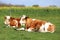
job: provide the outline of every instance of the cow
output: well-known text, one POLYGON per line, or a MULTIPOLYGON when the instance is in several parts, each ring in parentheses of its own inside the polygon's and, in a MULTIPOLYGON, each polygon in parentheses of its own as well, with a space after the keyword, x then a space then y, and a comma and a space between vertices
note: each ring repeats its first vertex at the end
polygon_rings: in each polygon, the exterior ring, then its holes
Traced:
POLYGON ((26 31, 31 32, 35 31, 42 32, 47 32, 54 33, 55 29, 55 25, 49 22, 41 20, 35 19, 31 19, 33 18, 28 17, 25 15, 22 16, 20 21, 21 25, 25 24, 26 27, 25 28, 26 31))
POLYGON ((5 23, 8 27, 12 26, 10 27, 16 28, 20 28, 21 24, 20 23, 20 18, 14 18, 10 16, 5 16, 4 19, 5 17, 4 25, 5 23))

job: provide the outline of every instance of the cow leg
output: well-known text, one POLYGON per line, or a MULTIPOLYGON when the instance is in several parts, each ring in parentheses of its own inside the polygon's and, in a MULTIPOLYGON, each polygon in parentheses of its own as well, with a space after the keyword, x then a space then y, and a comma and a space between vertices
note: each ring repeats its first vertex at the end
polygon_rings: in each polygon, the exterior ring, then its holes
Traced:
POLYGON ((33 28, 30 28, 25 31, 32 32, 33 32, 33 28))
POLYGON ((23 28, 17 28, 19 29, 15 29, 18 30, 26 30, 23 28))

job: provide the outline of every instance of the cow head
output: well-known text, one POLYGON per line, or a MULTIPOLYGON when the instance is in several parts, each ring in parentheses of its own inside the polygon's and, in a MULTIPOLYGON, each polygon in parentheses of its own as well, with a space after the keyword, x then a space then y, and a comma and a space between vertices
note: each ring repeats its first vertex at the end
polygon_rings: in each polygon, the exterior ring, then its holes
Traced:
POLYGON ((6 16, 4 17, 5 19, 4 24, 8 25, 9 23, 9 21, 11 17, 10 16, 6 16))
POLYGON ((25 15, 22 16, 20 21, 21 25, 25 25, 26 21, 27 18, 29 18, 25 15))

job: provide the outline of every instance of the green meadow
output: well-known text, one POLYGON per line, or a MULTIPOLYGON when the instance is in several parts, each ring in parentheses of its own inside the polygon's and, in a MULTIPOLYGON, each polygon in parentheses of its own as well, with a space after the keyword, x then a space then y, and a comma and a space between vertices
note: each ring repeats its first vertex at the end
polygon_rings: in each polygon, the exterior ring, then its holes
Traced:
POLYGON ((0 10, 0 40, 60 40, 60 8, 41 8, 37 7, 39 8, 30 7, 26 8, 28 7, 25 8, 15 7, 1 7, 0 10), (14 17, 18 18, 16 17, 21 17, 22 15, 26 15, 30 17, 35 19, 44 20, 50 22, 54 24, 56 28, 55 27, 56 31, 53 33, 47 33, 33 32, 21 31, 17 31, 12 28, 6 27, 6 25, 4 25, 4 16, 7 16, 5 15, 9 15, 13 17, 14 17))

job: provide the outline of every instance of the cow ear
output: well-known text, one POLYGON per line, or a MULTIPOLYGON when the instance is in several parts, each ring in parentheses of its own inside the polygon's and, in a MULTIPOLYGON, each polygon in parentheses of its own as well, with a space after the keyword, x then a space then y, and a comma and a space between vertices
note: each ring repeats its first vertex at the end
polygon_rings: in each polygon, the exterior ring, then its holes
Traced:
POLYGON ((26 19, 30 17, 25 17, 25 19, 26 19))
POLYGON ((11 16, 10 19, 13 19, 11 16))

